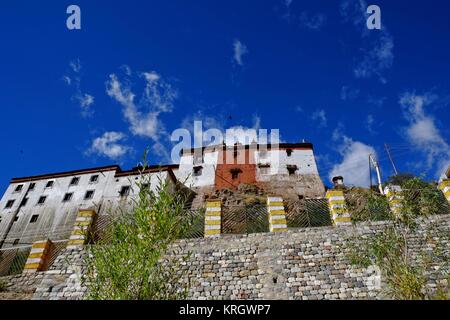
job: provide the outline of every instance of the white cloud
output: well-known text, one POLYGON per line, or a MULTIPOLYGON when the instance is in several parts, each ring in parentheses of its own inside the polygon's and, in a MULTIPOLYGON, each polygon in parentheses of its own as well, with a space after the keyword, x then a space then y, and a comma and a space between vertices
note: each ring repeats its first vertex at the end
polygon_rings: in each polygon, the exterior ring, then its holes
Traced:
POLYGON ((81 87, 81 78, 80 73, 82 66, 80 61, 81 60, 77 59, 70 62, 69 66, 71 70, 69 75, 64 75, 63 80, 66 84, 66 85, 70 86, 74 85, 75 92, 72 96, 71 99, 79 104, 81 109, 81 113, 83 117, 88 117, 92 116, 94 112, 91 107, 94 105, 95 99, 93 95, 82 92, 81 87))
POLYGON ((327 119, 325 110, 321 109, 317 109, 319 110, 314 111, 311 117, 312 120, 318 122, 318 128, 323 128, 327 126, 327 119))
POLYGON ((339 163, 334 165, 329 175, 330 180, 336 176, 343 176, 346 184, 348 185, 363 186, 369 186, 369 180, 368 161, 370 153, 376 156, 376 150, 371 146, 344 136, 342 139, 339 152, 342 157, 342 161, 339 163))
POLYGON ((236 39, 233 44, 234 54, 234 60, 239 66, 243 66, 243 56, 249 53, 246 45, 241 42, 240 40, 236 39))
POLYGON ((443 137, 437 126, 435 118, 430 114, 426 112, 426 107, 432 104, 437 100, 438 96, 428 93, 419 96, 412 92, 405 92, 400 98, 400 104, 403 108, 405 118, 409 124, 404 130, 404 134, 410 145, 426 157, 426 162, 425 169, 429 170, 435 167, 436 171, 435 177, 439 177, 450 163, 450 145, 443 137))
POLYGON ((120 132, 105 132, 102 136, 94 139, 90 147, 86 153, 88 155, 95 154, 99 156, 106 157, 112 160, 117 160, 124 156, 132 150, 131 148, 121 143, 127 138, 124 134, 120 132))
POLYGON ((329 180, 336 176, 343 176, 346 184, 348 185, 361 186, 365 187, 369 185, 369 170, 368 172, 369 155, 372 154, 377 158, 377 154, 373 146, 371 146, 359 141, 355 141, 343 133, 344 129, 342 123, 339 123, 337 128, 333 132, 332 139, 336 146, 339 153, 342 158, 340 162, 333 165, 331 170, 329 173, 329 180))
POLYGON ((177 96, 177 92, 168 84, 161 79, 160 75, 155 72, 142 73, 145 80, 145 87, 138 105, 135 101, 136 96, 132 91, 128 82, 124 81, 121 82, 116 74, 111 74, 106 84, 106 90, 108 95, 119 103, 123 108, 123 113, 126 120, 129 124, 132 134, 138 136, 151 138, 155 141, 159 141, 160 137, 166 133, 163 123, 159 118, 161 113, 173 112, 173 103, 177 96))
POLYGON ((367 130, 369 131, 369 133, 373 135, 377 133, 374 129, 373 127, 375 123, 375 119, 373 115, 371 114, 370 113, 367 117, 365 122, 367 130))
POLYGON ((384 23, 381 30, 369 31, 366 25, 366 20, 368 16, 366 12, 368 5, 365 0, 346 0, 341 3, 340 11, 344 21, 353 23, 361 33, 361 37, 363 42, 362 54, 361 59, 354 68, 353 71, 356 78, 364 79, 368 79, 376 75, 381 83, 386 83, 387 81, 383 74, 384 72, 392 67, 394 60, 394 43, 393 38, 387 29, 384 23))

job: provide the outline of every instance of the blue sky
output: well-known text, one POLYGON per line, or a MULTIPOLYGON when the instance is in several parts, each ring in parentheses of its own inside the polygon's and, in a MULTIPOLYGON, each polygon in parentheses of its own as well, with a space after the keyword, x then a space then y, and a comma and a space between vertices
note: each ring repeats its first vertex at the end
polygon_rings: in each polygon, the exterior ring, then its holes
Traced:
POLYGON ((145 147, 151 147, 149 159, 154 164, 165 163, 172 147, 169 133, 178 128, 191 128, 194 120, 203 120, 207 128, 279 129, 283 142, 298 142, 305 139, 314 144, 321 175, 327 184, 332 174, 343 174, 349 184, 366 185, 368 180, 368 153, 375 153, 381 165, 384 179, 393 173, 383 144, 388 143, 399 171, 423 174, 430 179, 438 177, 450 161, 449 107, 450 99, 450 26, 448 1, 377 1, 369 4, 362 0, 317 1, 281 0, 259 1, 81 1, 16 1, 0 3, 0 35, 2 39, 0 85, 2 156, 0 160, 0 191, 5 191, 10 178, 118 163, 126 169, 137 164, 145 147), (382 30, 367 30, 364 9, 370 4, 380 5, 382 15, 382 30), (66 8, 71 4, 79 5, 82 13, 82 30, 66 29, 66 8))

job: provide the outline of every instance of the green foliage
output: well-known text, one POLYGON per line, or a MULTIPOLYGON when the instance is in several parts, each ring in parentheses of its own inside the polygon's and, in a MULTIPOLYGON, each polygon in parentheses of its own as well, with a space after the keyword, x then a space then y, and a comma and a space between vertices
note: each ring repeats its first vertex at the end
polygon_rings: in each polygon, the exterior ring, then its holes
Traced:
POLYGON ((408 173, 400 173, 400 174, 388 177, 387 185, 401 185, 407 181, 412 179, 416 177, 412 174, 408 173))
POLYGON ((182 238, 187 234, 190 224, 190 217, 186 211, 187 194, 180 191, 172 184, 160 178, 154 187, 150 180, 150 175, 144 173, 148 165, 144 165, 141 170, 140 178, 137 184, 139 191, 138 196, 130 201, 130 209, 124 209, 119 214, 115 213, 113 221, 109 227, 105 230, 106 234, 103 241, 89 247, 86 259, 87 272, 83 280, 88 288, 88 298, 95 300, 167 300, 184 299, 187 295, 187 289, 182 282, 184 274, 181 270, 180 265, 189 258, 189 254, 181 255, 176 250, 173 244, 175 240, 182 238))
POLYGON ((408 220, 420 216, 427 216, 445 213, 443 209, 447 206, 447 202, 442 193, 436 186, 424 181, 418 177, 413 178, 405 181, 401 184, 402 190, 401 194, 403 198, 401 202, 402 206, 401 215, 403 220, 408 220))
POLYGON ((388 220, 392 219, 392 216, 387 198, 379 193, 376 193, 370 190, 358 190, 356 191, 352 191, 347 193, 346 197, 348 209, 352 215, 352 219, 354 222, 367 221, 379 221, 388 220))
MULTIPOLYGON (((433 251, 421 251, 415 261, 408 248, 407 236, 411 229, 406 225, 399 223, 394 224, 376 235, 359 243, 359 245, 351 247, 348 253, 348 258, 352 264, 364 267, 375 265, 381 269, 383 278, 386 284, 385 290, 387 295, 393 299, 406 300, 443 299, 448 299, 448 283, 445 288, 441 286, 436 292, 432 293, 428 292, 426 288, 427 279, 425 275, 431 270, 437 266, 441 276, 448 275, 448 267, 449 261, 448 252, 442 248, 439 243, 433 243, 433 251)), ((442 243, 446 242, 441 239, 442 243)))

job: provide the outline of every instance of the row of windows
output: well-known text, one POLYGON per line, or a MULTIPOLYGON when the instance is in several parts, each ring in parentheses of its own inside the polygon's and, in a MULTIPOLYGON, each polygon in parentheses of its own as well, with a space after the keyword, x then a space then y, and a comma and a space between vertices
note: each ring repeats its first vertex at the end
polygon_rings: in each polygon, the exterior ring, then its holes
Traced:
MULTIPOLYGON (((262 174, 269 174, 270 164, 261 164, 258 166, 262 174)), ((287 165, 286 167, 288 171, 289 175, 293 175, 297 172, 298 168, 296 165, 287 165)), ((201 166, 197 166, 193 168, 193 176, 201 176, 203 171, 203 167, 201 166)), ((230 172, 232 176, 233 179, 237 179, 242 171, 233 169, 231 169, 230 172)))
MULTIPOLYGON (((69 186, 74 186, 78 185, 80 181, 80 177, 76 177, 72 178, 69 184, 69 186)), ((97 183, 99 179, 99 175, 94 175, 90 177, 90 183, 97 183)), ((55 180, 51 180, 47 182, 45 188, 52 188, 54 185, 55 180)), ((24 185, 22 184, 18 185, 17 185, 14 192, 21 192, 23 189, 24 185)), ((30 183, 28 190, 28 191, 32 191, 35 189, 36 185, 36 183, 30 183)))
MULTIPOLYGON (((118 194, 122 197, 128 196, 130 193, 131 187, 129 186, 122 186, 118 194)), ((84 200, 89 200, 93 199, 95 192, 94 190, 89 190, 85 193, 84 200)), ((71 201, 74 193, 66 193, 64 196, 62 201, 63 203, 71 201)), ((44 205, 47 199, 47 196, 41 196, 38 201, 36 205, 44 205)), ((9 209, 13 207, 15 200, 9 200, 6 204, 5 209, 9 209)), ((28 202, 28 198, 24 198, 21 203, 19 207, 25 207, 28 202)), ((144 188, 148 187, 148 185, 147 184, 144 188)))
MULTIPOLYGON (((95 191, 94 190, 90 190, 85 193, 84 200, 89 200, 93 198, 95 193, 95 191)), ((71 201, 73 197, 73 193, 66 193, 63 198, 62 202, 67 202, 71 201)), ((41 196, 38 201, 36 205, 44 205, 47 199, 47 196, 41 196)), ((13 207, 15 200, 9 200, 6 204, 5 209, 9 209, 13 207)), ((25 207, 28 202, 29 198, 24 198, 21 203, 19 207, 25 207)))

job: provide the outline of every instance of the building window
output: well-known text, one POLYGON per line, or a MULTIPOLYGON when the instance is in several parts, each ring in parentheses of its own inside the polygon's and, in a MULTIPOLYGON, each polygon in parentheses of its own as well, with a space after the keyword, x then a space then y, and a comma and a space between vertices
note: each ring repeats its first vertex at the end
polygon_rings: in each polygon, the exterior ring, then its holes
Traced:
POLYGON ((63 202, 67 202, 71 201, 72 197, 73 197, 73 193, 67 193, 64 195, 63 202))
POLYGON ((150 186, 150 184, 149 183, 145 183, 141 186, 141 190, 146 190, 144 191, 149 190, 150 186))
POLYGON ((90 177, 90 183, 97 183, 99 179, 99 175, 94 175, 90 177))
POLYGON ((290 157, 292 156, 293 150, 291 149, 287 149, 286 152, 287 156, 290 157))
POLYGON ((203 167, 201 166, 197 166, 193 168, 193 174, 194 176, 198 176, 202 175, 203 167))
POLYGON ((43 205, 45 202, 47 197, 45 196, 41 196, 38 201, 38 205, 43 205))
POLYGON ((46 185, 46 188, 52 188, 54 184, 54 181, 48 181, 46 185))
POLYGON ((121 197, 125 197, 129 195, 130 191, 130 186, 122 186, 122 187, 119 193, 121 197))
POLYGON ((30 221, 30 223, 34 223, 37 222, 37 221, 39 217, 39 215, 33 215, 30 221))
POLYGON ((233 181, 234 180, 237 180, 242 172, 242 170, 238 169, 232 169, 230 172, 232 176, 233 181))
POLYGON ((8 209, 12 208, 15 202, 15 200, 9 200, 6 204, 5 209, 8 209))
POLYGON ((22 207, 26 206, 27 202, 28 202, 28 198, 23 198, 23 199, 20 205, 22 207))
POLYGON ((85 200, 89 200, 93 198, 95 191, 91 190, 87 191, 84 198, 85 200))
POLYGON ((20 239, 15 239, 13 243, 13 245, 15 245, 19 244, 20 239))
POLYGON ((289 175, 295 175, 297 170, 298 170, 298 167, 295 165, 288 165, 287 168, 289 175))
POLYGON ((15 189, 15 192, 21 192, 23 188, 23 184, 19 185, 17 185, 15 189))
POLYGON ((19 220, 19 216, 17 214, 14 219, 14 222, 17 222, 19 220))
POLYGON ((70 186, 74 186, 78 185, 78 184, 80 180, 80 179, 79 177, 76 177, 72 178, 72 179, 70 183, 70 186))
POLYGON ((29 186, 28 191, 33 191, 35 189, 36 183, 31 183, 29 186))
POLYGON ((263 174, 269 174, 270 172, 270 164, 261 164, 259 165, 260 173, 263 174))

